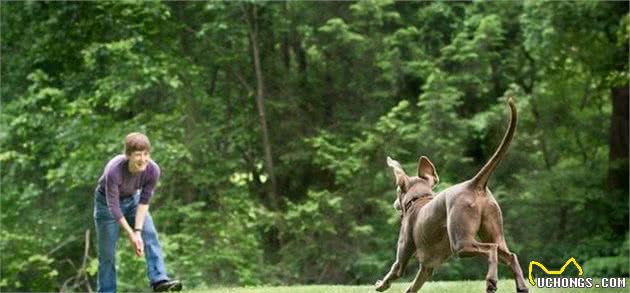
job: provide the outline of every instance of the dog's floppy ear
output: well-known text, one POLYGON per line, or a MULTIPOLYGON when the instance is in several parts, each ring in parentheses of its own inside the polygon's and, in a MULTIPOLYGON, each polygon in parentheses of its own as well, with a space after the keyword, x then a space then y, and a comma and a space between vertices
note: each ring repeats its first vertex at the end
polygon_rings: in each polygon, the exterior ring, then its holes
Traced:
POLYGON ((394 174, 396 178, 396 183, 397 185, 400 189, 402 193, 406 192, 409 186, 409 180, 407 175, 398 161, 394 160, 390 157, 388 155, 387 160, 387 165, 392 168, 394 174))
POLYGON ((437 173, 436 169, 433 164, 427 157, 423 156, 421 156, 418 163, 418 177, 421 177, 426 179, 429 180, 430 184, 432 187, 439 183, 439 177, 437 173))

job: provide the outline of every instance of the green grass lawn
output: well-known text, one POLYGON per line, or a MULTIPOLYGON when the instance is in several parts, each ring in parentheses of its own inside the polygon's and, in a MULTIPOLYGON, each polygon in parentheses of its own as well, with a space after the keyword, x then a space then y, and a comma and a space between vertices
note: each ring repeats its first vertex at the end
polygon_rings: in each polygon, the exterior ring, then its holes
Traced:
MULTIPOLYGON (((271 287, 255 287, 247 288, 239 287, 231 288, 227 287, 223 288, 215 288, 190 291, 191 292, 218 293, 317 293, 351 293, 376 292, 373 286, 351 286, 329 285, 313 285, 311 286, 293 286, 271 287)), ((426 283, 419 292, 422 293, 481 293, 485 292, 485 281, 436 281, 426 283)), ((583 293, 607 293, 630 292, 630 289, 626 288, 612 289, 608 288, 574 289, 542 289, 530 287, 530 293, 570 292, 583 293)), ((498 293, 505 292, 515 292, 515 286, 513 280, 501 280, 498 285, 498 293)), ((384 292, 404 292, 410 283, 394 283, 390 289, 384 292)), ((626 280, 627 286, 630 284, 626 280)))

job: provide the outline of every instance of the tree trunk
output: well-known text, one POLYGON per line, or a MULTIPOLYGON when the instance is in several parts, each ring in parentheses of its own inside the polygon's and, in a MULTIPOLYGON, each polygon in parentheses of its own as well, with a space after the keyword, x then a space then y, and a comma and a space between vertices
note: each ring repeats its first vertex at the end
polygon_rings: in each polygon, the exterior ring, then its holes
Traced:
POLYGON ((628 180, 629 172, 628 168, 629 128, 629 90, 628 85, 611 89, 612 111, 609 138, 609 158, 607 180, 608 197, 610 201, 623 208, 618 209, 614 216, 609 218, 609 224, 616 235, 621 236, 626 235, 628 228, 629 215, 627 207, 628 205, 628 180))
POLYGON ((245 18, 248 24, 249 38, 254 62, 256 81, 256 103, 261 127, 263 136, 263 143, 265 163, 265 168, 270 180, 271 186, 270 199, 272 208, 277 211, 279 207, 279 202, 277 188, 277 184, 274 169, 272 153, 272 147, 270 141, 270 136, 266 120, 265 105, 264 101, 265 97, 264 83, 263 74, 261 69, 259 48, 257 38, 258 32, 256 5, 252 5, 252 17, 251 21, 245 8, 243 9, 245 13, 245 18))
MULTIPOLYGON (((283 33, 282 36, 282 54, 285 67, 286 70, 289 71, 291 66, 290 63, 291 59, 290 52, 290 41, 291 29, 287 30, 289 31, 283 33)), ((282 12, 285 16, 289 16, 288 7, 289 3, 288 1, 283 4, 282 8, 282 12)))
MULTIPOLYGON (((184 87, 184 92, 188 96, 184 102, 185 116, 184 124, 185 128, 184 138, 193 157, 197 157, 198 153, 195 142, 196 132, 196 126, 198 123, 198 110, 200 107, 194 97, 190 83, 193 82, 192 78, 185 73, 180 74, 184 87)), ((194 60, 194 54, 192 50, 193 44, 190 32, 186 31, 188 17, 186 11, 188 4, 187 2, 178 2, 173 3, 177 19, 184 25, 179 32, 179 38, 181 42, 181 48, 184 56, 188 57, 190 61, 194 60)), ((193 203, 197 198, 197 192, 190 180, 186 178, 182 178, 183 184, 182 189, 178 191, 181 192, 185 203, 193 203)), ((194 169, 195 161, 189 162, 194 169)))
POLYGON ((623 191, 627 196, 628 190, 628 178, 629 174, 628 169, 629 131, 629 114, 628 110, 629 104, 629 89, 627 85, 621 87, 613 88, 611 93, 612 103, 612 110, 609 140, 609 160, 607 186, 609 190, 618 190, 623 191))

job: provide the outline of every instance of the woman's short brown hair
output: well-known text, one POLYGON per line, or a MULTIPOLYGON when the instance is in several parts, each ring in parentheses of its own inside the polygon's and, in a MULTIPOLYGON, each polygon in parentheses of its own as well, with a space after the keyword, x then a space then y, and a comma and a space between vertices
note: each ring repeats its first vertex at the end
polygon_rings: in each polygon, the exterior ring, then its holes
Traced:
POLYGON ((136 151, 150 151, 151 147, 150 141, 147 136, 141 133, 137 132, 132 132, 127 135, 124 142, 124 152, 127 156, 136 151))

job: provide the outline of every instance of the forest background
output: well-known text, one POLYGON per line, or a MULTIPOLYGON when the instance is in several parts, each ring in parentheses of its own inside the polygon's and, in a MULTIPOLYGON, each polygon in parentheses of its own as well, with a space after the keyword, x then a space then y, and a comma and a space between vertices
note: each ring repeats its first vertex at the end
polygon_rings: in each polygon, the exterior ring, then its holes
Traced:
MULTIPOLYGON (((384 161, 388 154, 403 163, 408 173, 413 173, 420 154, 430 157, 442 178, 437 191, 474 175, 497 147, 508 120, 506 95, 515 95, 520 117, 512 147, 489 183, 503 209, 506 239, 526 272, 530 259, 557 268, 574 255, 588 276, 628 276, 628 47, 630 32, 627 2, 588 1, 418 2, 366 1, 358 2, 47 2, 1 2, 0 221, 1 291, 86 291, 93 284, 96 271, 92 194, 106 161, 122 151, 122 138, 131 131, 144 131, 153 142, 152 158, 161 165, 162 176, 151 206, 172 276, 183 279, 188 288, 222 285, 296 284, 371 284, 385 273, 394 260, 400 215, 392 208, 396 184, 384 161)), ((146 287, 144 260, 135 258, 123 238, 118 249, 119 289, 140 290, 146 287)), ((479 259, 454 259, 443 265, 433 280, 483 279, 486 263, 479 259)), ((500 277, 511 278, 506 268, 501 266, 500 277)))

